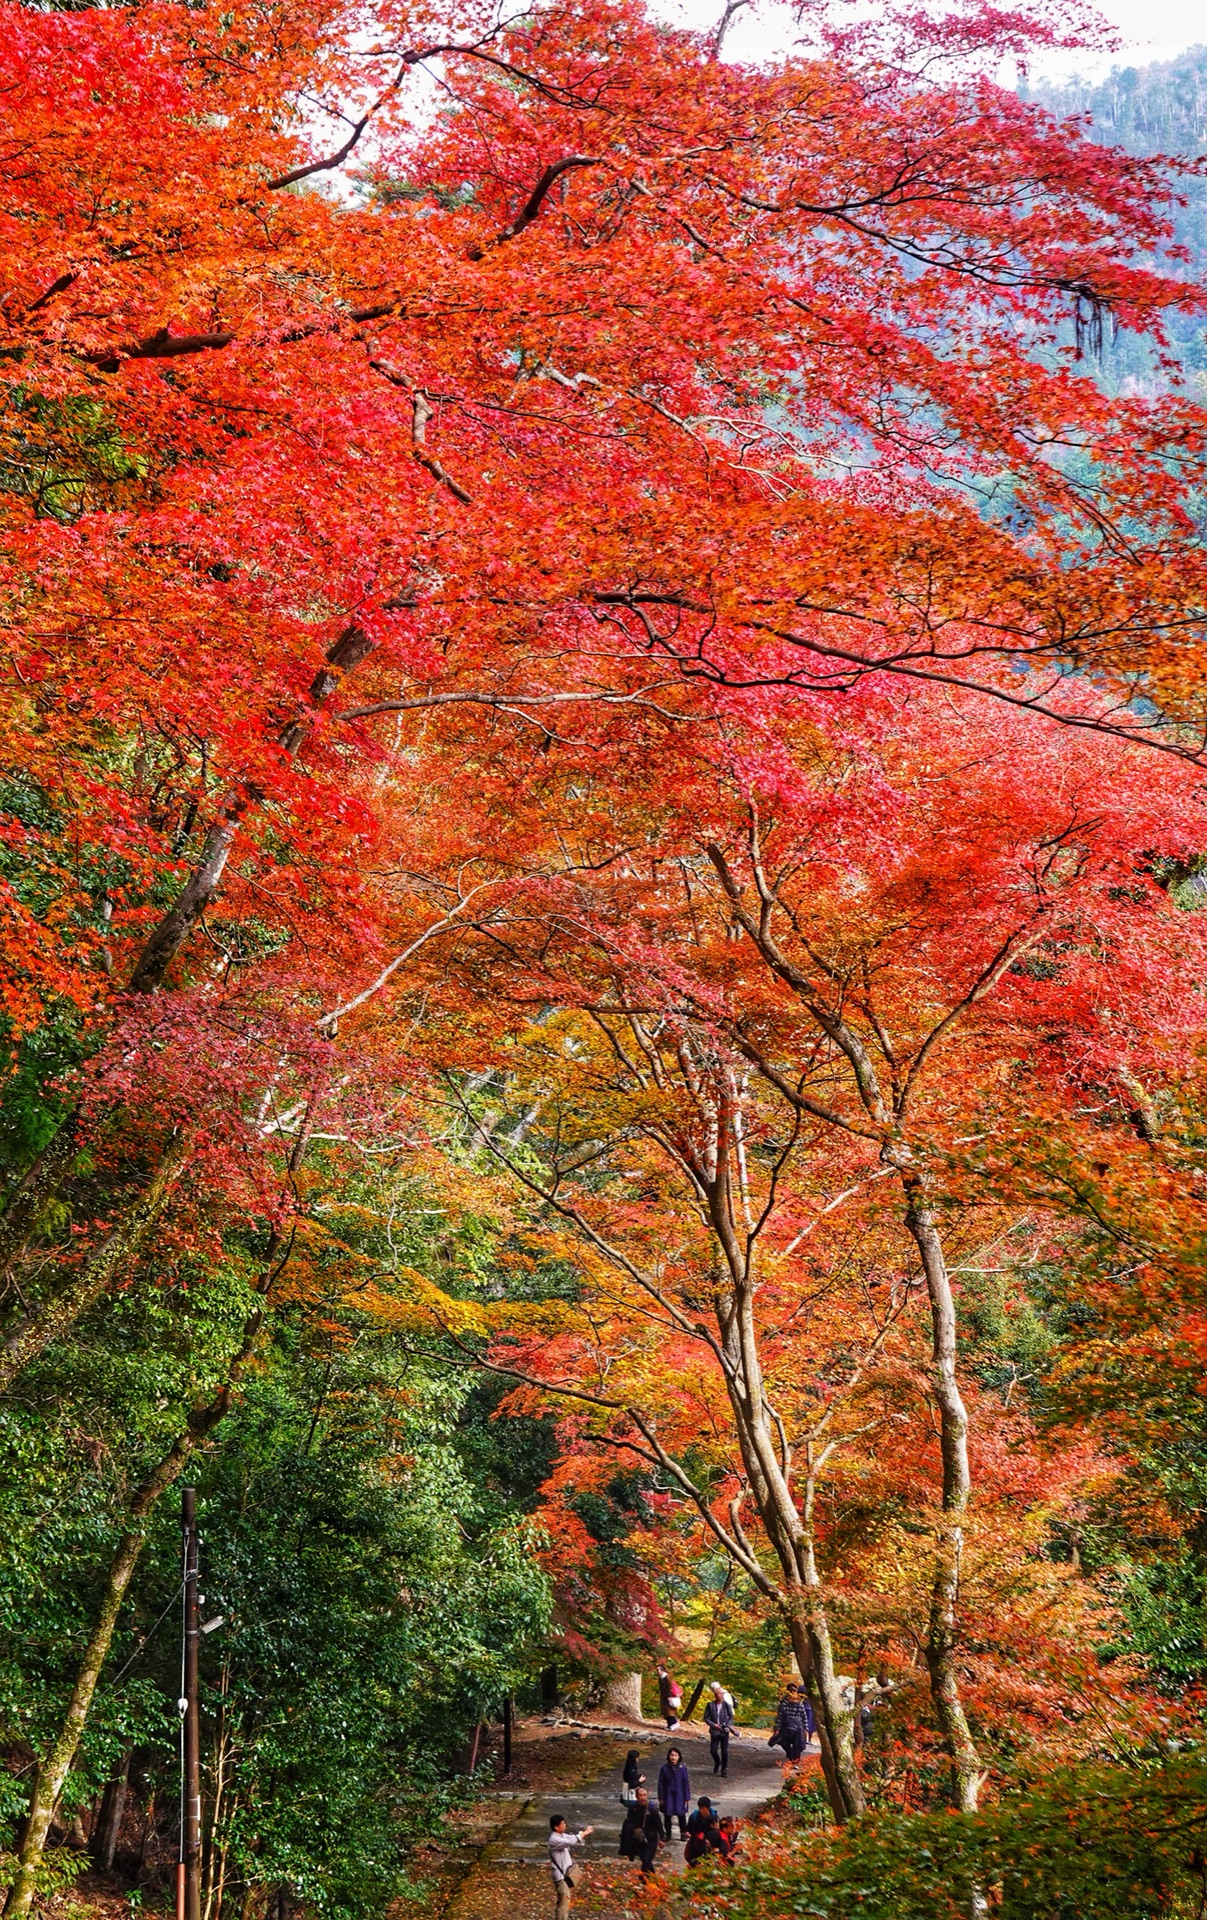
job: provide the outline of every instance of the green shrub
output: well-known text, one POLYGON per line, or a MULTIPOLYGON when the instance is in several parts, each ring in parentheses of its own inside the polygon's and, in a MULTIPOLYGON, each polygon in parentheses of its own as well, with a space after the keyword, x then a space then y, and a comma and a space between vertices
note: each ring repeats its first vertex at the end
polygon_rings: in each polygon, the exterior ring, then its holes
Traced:
POLYGON ((743 1920, 911 1920, 968 1920, 978 1896, 1000 1920, 1124 1920, 1196 1912, 1207 1897, 1207 1761, 1197 1755, 1184 1755, 1122 1767, 1074 1770, 1010 1797, 976 1815, 876 1813, 841 1831, 809 1835, 797 1829, 754 1848, 748 1860, 697 1869, 690 1888, 694 1909, 743 1920))

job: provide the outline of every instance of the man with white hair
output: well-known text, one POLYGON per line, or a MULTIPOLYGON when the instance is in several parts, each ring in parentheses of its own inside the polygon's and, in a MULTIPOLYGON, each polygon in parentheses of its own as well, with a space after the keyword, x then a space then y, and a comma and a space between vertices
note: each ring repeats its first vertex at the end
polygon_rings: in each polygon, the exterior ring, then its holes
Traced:
POLYGON ((709 1729, 710 1747, 714 1774, 727 1778, 728 1768, 729 1741, 734 1727, 735 1716, 732 1698, 718 1681, 710 1684, 712 1697, 705 1709, 704 1720, 709 1729))

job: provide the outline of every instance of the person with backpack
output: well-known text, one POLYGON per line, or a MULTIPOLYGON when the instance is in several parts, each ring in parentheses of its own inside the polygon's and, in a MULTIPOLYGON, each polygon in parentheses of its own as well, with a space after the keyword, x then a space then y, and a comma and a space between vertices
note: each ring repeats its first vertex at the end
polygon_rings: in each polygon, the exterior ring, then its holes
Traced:
POLYGON ((732 1698, 718 1682, 712 1682, 712 1697, 705 1709, 704 1720, 709 1730, 710 1746, 714 1774, 724 1778, 728 1773, 729 1744, 735 1720, 732 1698))
POLYGON ((690 1815, 687 1823, 689 1839, 703 1833, 707 1826, 710 1817, 715 1810, 710 1796, 701 1795, 696 1808, 690 1815))
POLYGON ((778 1707, 774 1729, 768 1745, 780 1745, 790 1763, 799 1761, 812 1731, 810 1711, 807 1700, 802 1697, 802 1691, 797 1683, 789 1682, 778 1707))
POLYGON ((667 1758, 660 1768, 657 1784, 657 1801, 664 1823, 666 1840, 672 1840, 672 1820, 677 1817, 681 1839, 687 1838, 687 1816, 690 1803, 690 1777, 680 1749, 672 1746, 668 1751, 667 1758))
POLYGON ((582 1871, 573 1861, 571 1849, 582 1844, 593 1830, 589 1825, 574 1833, 567 1832, 564 1815, 555 1814, 550 1817, 550 1832, 548 1848, 555 1893, 555 1920, 568 1920, 571 1907, 571 1897, 582 1871))

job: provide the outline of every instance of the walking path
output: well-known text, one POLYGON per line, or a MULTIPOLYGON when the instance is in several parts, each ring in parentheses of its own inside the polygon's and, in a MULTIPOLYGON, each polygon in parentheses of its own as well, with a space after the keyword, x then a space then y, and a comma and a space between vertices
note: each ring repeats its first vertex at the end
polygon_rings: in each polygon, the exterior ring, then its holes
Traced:
MULTIPOLYGON (((730 1742, 729 1778, 714 1779, 707 1738, 679 1730, 676 1734, 634 1734, 632 1744, 638 1748, 652 1801, 656 1798, 657 1771, 670 1745, 680 1746, 691 1777, 693 1805, 700 1794, 708 1794, 722 1815, 732 1814, 744 1819, 773 1799, 782 1785, 782 1753, 767 1747, 767 1733, 755 1731, 730 1742)), ((615 1858, 624 1809, 620 1802, 620 1772, 610 1771, 586 1787, 570 1794, 541 1795, 534 1798, 494 1852, 495 1859, 520 1864, 538 1861, 547 1872, 547 1846, 551 1813, 564 1812, 571 1831, 589 1823, 595 1830, 577 1856, 584 1859, 615 1858)), ((682 1842, 665 1844, 659 1856, 660 1870, 682 1863, 682 1842)))
MULTIPOLYGON (((563 1813, 571 1831, 590 1824, 595 1830, 577 1854, 588 1865, 587 1883, 574 1905, 586 1915, 622 1915, 627 1909, 627 1892, 637 1893, 637 1866, 618 1860, 618 1839, 624 1812, 620 1799, 620 1768, 614 1762, 607 1771, 570 1792, 537 1792, 524 1805, 516 1820, 486 1849, 450 1907, 448 1920, 523 1920, 552 1911, 547 1846, 551 1813, 563 1813)), ((767 1746, 767 1731, 751 1730, 731 1742, 728 1779, 714 1779, 707 1738, 699 1729, 668 1734, 658 1725, 634 1731, 630 1744, 638 1749, 653 1800, 658 1769, 670 1745, 680 1746, 691 1777, 693 1805, 701 1794, 708 1794, 721 1813, 744 1820, 774 1800, 782 1785, 782 1753, 767 1746)), ((677 1839, 661 1848, 657 1868, 661 1874, 683 1870, 683 1844, 677 1839)))

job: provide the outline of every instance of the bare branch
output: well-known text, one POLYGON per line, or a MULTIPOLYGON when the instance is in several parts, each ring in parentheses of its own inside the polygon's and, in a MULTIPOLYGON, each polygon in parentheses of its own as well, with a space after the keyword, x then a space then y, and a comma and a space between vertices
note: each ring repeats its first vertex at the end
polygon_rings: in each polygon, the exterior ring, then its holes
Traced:
POLYGON ((472 496, 450 476, 439 461, 426 450, 426 432, 432 409, 425 393, 417 389, 413 396, 412 454, 415 460, 463 504, 473 505, 472 496))
POLYGON ((496 883, 492 881, 483 881, 469 891, 448 914, 428 928, 401 953, 394 958, 368 987, 348 1001, 322 1015, 317 1023, 320 1032, 331 1034, 341 1018, 357 1009, 378 993, 401 966, 430 940, 454 926, 472 899, 486 888, 496 883))
POLYGON ((568 156, 547 167, 541 175, 521 210, 512 222, 484 244, 470 249, 468 256, 471 260, 479 261, 490 251, 516 237, 537 218, 545 199, 557 180, 570 170, 594 167, 602 163, 597 159, 581 156, 568 156))
POLYGON ((124 346, 115 353, 82 356, 94 363, 100 372, 117 373, 124 361, 143 359, 164 359, 224 349, 236 339, 235 332, 228 330, 189 335, 171 335, 166 327, 142 341, 124 346))
POLYGON ((74 271, 67 271, 56 278, 43 294, 33 301, 26 310, 27 315, 40 310, 59 294, 71 286, 79 276, 74 271))

